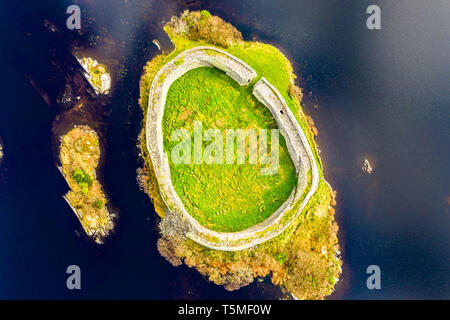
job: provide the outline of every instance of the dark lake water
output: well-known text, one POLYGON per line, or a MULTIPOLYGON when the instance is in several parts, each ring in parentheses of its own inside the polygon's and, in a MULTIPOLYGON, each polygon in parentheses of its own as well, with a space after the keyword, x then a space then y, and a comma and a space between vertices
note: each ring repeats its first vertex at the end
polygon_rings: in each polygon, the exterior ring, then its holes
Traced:
MULTIPOLYGON (((450 298, 450 186, 450 120, 449 116, 450 28, 450 3, 443 1, 424 2, 419 0, 375 1, 382 9, 382 30, 370 31, 366 28, 366 9, 373 1, 338 1, 316 0, 292 1, 140 1, 4 1, 0 2, 1 62, 0 87, 2 99, 0 107, 0 139, 3 143, 5 156, 0 168, 0 298, 106 298, 170 299, 179 298, 207 299, 276 298, 280 292, 264 281, 231 293, 205 281, 195 270, 182 266, 174 269, 156 251, 157 234, 155 213, 148 197, 139 190, 134 173, 140 165, 137 141, 142 119, 138 101, 141 70, 146 61, 158 53, 151 39, 162 38, 161 27, 170 17, 187 9, 206 9, 232 23, 243 33, 245 39, 257 39, 276 45, 292 60, 295 73, 302 76, 304 92, 308 95, 305 111, 314 118, 319 132, 318 141, 327 179, 338 192, 337 212, 344 263, 344 272, 336 291, 330 298, 361 299, 450 298), (39 65, 44 53, 60 45, 54 41, 43 41, 27 48, 27 33, 38 29, 32 14, 45 17, 64 27, 67 5, 77 2, 82 8, 82 20, 90 21, 88 33, 77 40, 86 45, 94 34, 113 39, 113 50, 102 50, 103 41, 91 49, 107 59, 116 59, 115 72, 119 72, 105 119, 106 160, 102 171, 106 189, 120 215, 117 231, 103 246, 97 246, 76 233, 80 228, 75 216, 61 197, 67 192, 67 185, 55 166, 54 148, 52 144, 52 124, 60 110, 48 106, 23 74, 30 67, 17 58, 25 56, 39 65), (66 290, 66 267, 72 264, 80 265, 82 272, 82 291, 66 290), (366 289, 366 267, 374 264, 381 268, 381 290, 366 289), (361 161, 367 157, 375 167, 370 176, 361 171, 361 161)), ((64 47, 76 37, 63 27, 64 47)), ((42 79, 48 77, 43 68, 42 79)))

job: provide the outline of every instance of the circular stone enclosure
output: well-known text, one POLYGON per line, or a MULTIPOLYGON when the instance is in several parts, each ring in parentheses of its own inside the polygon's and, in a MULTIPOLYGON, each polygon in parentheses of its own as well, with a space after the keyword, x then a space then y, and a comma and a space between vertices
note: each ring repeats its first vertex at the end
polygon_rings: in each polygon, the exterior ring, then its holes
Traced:
POLYGON ((206 228, 221 232, 234 232, 241 231, 263 222, 285 202, 297 184, 296 171, 283 137, 278 131, 277 123, 268 109, 252 95, 251 86, 241 86, 217 68, 201 67, 188 72, 176 80, 169 89, 162 122, 164 150, 169 156, 169 162, 172 184, 188 213, 206 228), (267 149, 270 156, 258 155, 258 144, 264 144, 260 150, 267 149), (236 157, 237 149, 248 152, 244 157, 236 157), (246 146, 242 147, 244 139, 235 137, 239 132, 244 136, 246 146), (194 155, 194 150, 199 150, 200 159, 194 155), (264 135, 258 135, 260 129, 264 135), (182 131, 183 137, 178 136, 182 131))
POLYGON ((279 92, 266 80, 262 77, 254 86, 252 92, 256 99, 268 108, 277 123, 295 167, 296 177, 296 185, 285 202, 266 219, 262 222, 237 232, 220 232, 209 229, 202 225, 191 215, 186 210, 172 183, 168 154, 164 151, 162 123, 167 94, 172 83, 187 72, 200 67, 215 67, 223 71, 241 86, 247 85, 257 76, 255 71, 244 62, 224 51, 216 48, 203 46, 190 49, 183 52, 161 68, 153 80, 149 94, 149 104, 147 113, 146 132, 146 144, 158 182, 161 196, 166 205, 166 214, 161 223, 169 224, 193 240, 212 249, 232 251, 243 250, 268 240, 283 232, 302 210, 317 188, 319 177, 318 170, 310 147, 304 134, 297 121, 279 92))

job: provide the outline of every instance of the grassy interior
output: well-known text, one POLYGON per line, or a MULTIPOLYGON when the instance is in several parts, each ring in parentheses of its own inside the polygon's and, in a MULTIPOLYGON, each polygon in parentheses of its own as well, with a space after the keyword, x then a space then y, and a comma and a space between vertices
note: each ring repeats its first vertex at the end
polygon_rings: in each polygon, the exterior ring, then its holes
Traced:
MULTIPOLYGON (((169 155, 172 181, 176 190, 188 212, 205 227, 218 231, 229 232, 242 230, 265 220, 286 200, 297 183, 295 169, 282 136, 280 134, 279 163, 278 173, 271 175, 260 175, 261 163, 249 164, 247 156, 244 164, 226 164, 224 159, 223 164, 174 164, 169 155)), ((275 129, 277 125, 269 110, 251 94, 252 86, 242 87, 221 71, 214 68, 204 67, 192 70, 175 81, 169 90, 162 124, 165 150, 169 153, 179 141, 171 141, 171 134, 175 129, 182 128, 189 130, 191 134, 191 148, 193 160, 194 140, 194 121, 201 121, 203 132, 210 128, 219 129, 223 135, 224 150, 225 150, 225 129, 275 129)), ((203 149, 210 142, 203 142, 203 149)))

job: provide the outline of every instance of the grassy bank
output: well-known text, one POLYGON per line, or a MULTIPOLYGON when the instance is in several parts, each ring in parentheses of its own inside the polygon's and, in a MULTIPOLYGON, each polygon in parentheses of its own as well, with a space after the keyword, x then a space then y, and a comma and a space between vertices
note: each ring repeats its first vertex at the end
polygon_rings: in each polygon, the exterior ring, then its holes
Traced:
POLYGON ((100 150, 98 138, 95 131, 86 126, 78 126, 71 130, 61 138, 60 156, 61 166, 61 170, 71 190, 64 196, 75 212, 82 226, 86 233, 98 242, 102 242, 103 238, 108 235, 113 228, 112 216, 108 211, 106 206, 107 200, 100 184, 96 178, 96 170, 100 157, 100 150))

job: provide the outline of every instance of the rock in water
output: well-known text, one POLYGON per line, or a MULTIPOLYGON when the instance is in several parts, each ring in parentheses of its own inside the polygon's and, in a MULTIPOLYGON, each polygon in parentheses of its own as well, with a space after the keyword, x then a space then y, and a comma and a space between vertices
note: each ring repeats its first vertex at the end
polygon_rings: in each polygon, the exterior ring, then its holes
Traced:
POLYGON ((162 52, 160 42, 157 40, 155 39, 151 42, 153 42, 160 52, 162 52))
POLYGON ((362 170, 368 174, 371 174, 373 170, 373 169, 368 159, 364 159, 362 167, 362 170))

